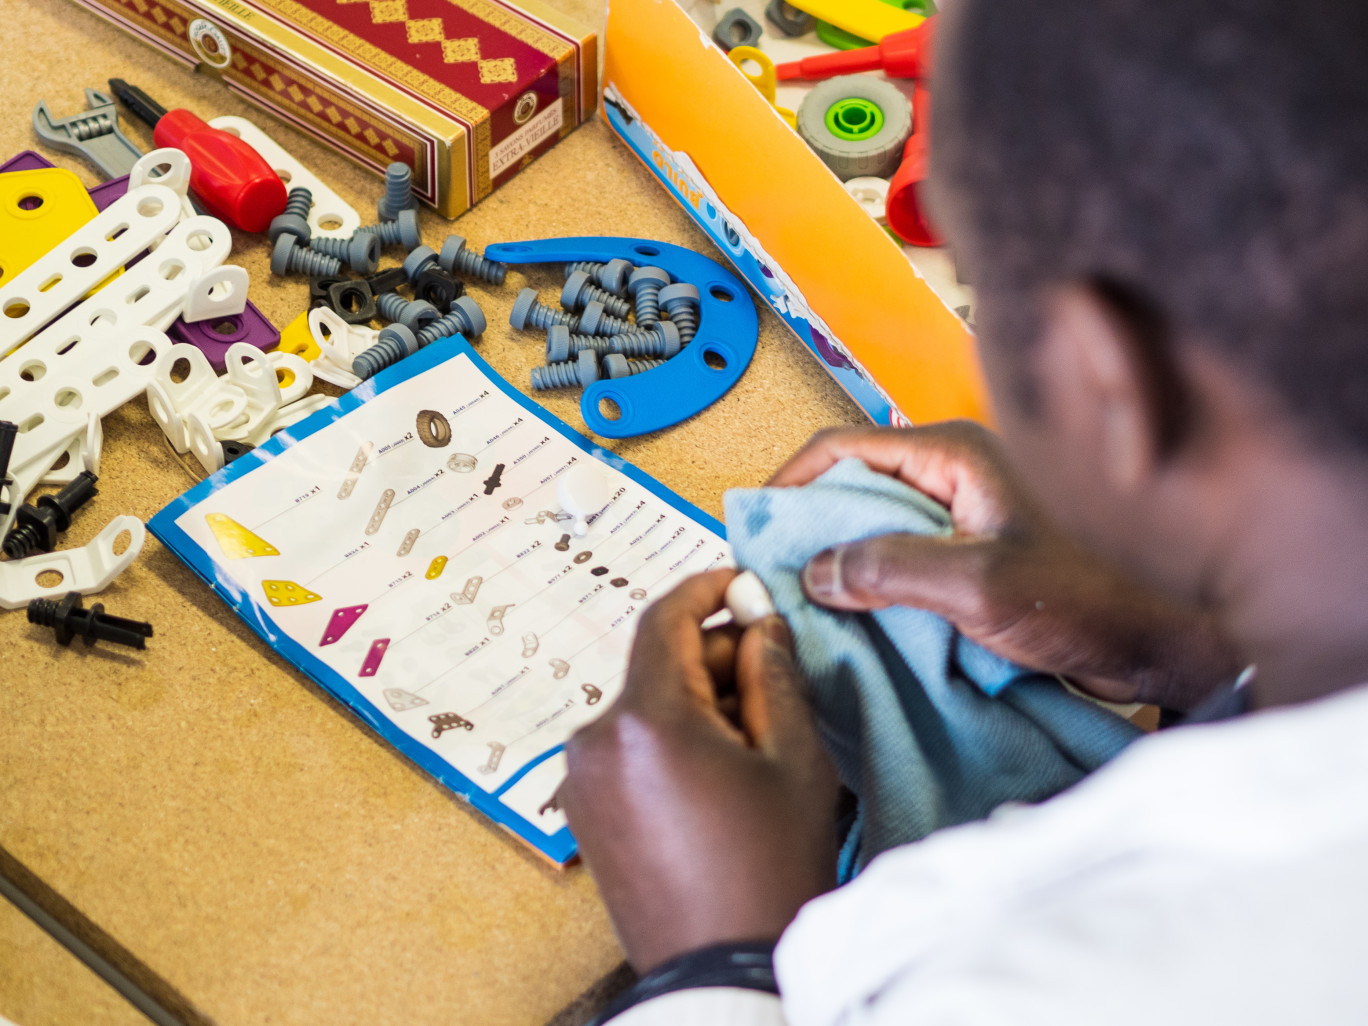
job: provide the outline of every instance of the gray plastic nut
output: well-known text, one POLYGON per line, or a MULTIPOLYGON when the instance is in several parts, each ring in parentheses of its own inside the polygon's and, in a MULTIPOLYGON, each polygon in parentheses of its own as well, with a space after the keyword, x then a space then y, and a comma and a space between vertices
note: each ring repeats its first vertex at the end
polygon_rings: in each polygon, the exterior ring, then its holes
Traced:
POLYGON ((268 238, 273 245, 282 233, 294 235, 303 244, 307 244, 311 237, 311 230, 307 218, 312 205, 311 191, 303 187, 295 187, 289 191, 284 211, 271 220, 268 230, 268 238))
POLYGON ((782 0, 771 0, 765 11, 765 18, 783 34, 790 37, 801 36, 816 29, 816 17, 801 10, 782 0))
POLYGON ((591 302, 600 301, 609 314, 622 319, 627 318, 631 311, 631 306, 627 301, 595 285, 586 272, 574 272, 567 280, 560 297, 560 303, 563 309, 573 312, 581 311, 591 302))
POLYGON ((349 238, 323 237, 313 238, 309 243, 309 248, 315 252, 334 257, 346 263, 353 272, 364 275, 372 274, 377 270, 381 251, 381 241, 377 235, 366 232, 356 232, 349 238))
POLYGON ((417 351, 420 346, 417 338, 409 328, 399 324, 393 324, 381 329, 376 343, 359 354, 353 360, 352 371, 359 378, 368 379, 386 367, 417 351))
POLYGON ((631 330, 630 323, 607 313, 603 303, 596 300, 587 305, 578 318, 578 329, 580 333, 590 335, 616 335, 631 330))
POLYGON ((476 277, 496 285, 503 285, 508 269, 506 264, 489 260, 478 251, 469 247, 464 237, 457 235, 452 235, 447 238, 443 244, 438 260, 441 267, 451 273, 462 273, 466 275, 476 277))
POLYGON ((412 192, 412 171, 410 167, 400 162, 393 162, 387 166, 385 176, 385 191, 377 206, 377 212, 381 222, 394 222, 402 211, 416 209, 417 201, 412 192))
POLYGON ((618 379, 642 373, 662 365, 666 361, 653 359, 641 360, 629 360, 626 356, 614 353, 605 357, 603 361, 603 368, 610 379, 618 379))
POLYGON ((748 14, 740 8, 734 8, 720 17, 714 30, 712 38, 719 47, 728 52, 736 46, 757 46, 763 34, 762 27, 748 14))
POLYGON ((659 309, 658 294, 660 289, 670 284, 670 275, 659 267, 645 266, 635 270, 628 279, 627 290, 635 305, 635 321, 638 328, 649 328, 659 322, 659 309))
POLYGON ((358 228, 356 233, 365 232, 376 235, 384 246, 399 245, 409 251, 421 245, 421 236, 416 212, 412 210, 400 211, 398 218, 392 222, 383 222, 358 228))
POLYGON ((402 268, 410 283, 415 282, 419 274, 429 267, 438 265, 438 255, 431 247, 420 245, 412 250, 402 263, 402 268))
POLYGON ((574 363, 557 363, 531 369, 531 387, 538 391, 561 388, 588 387, 599 380, 598 356, 592 350, 584 350, 579 353, 574 363))
MULTIPOLYGON (((819 82, 804 98, 797 112, 797 132, 840 179, 868 176, 888 178, 898 169, 905 144, 913 129, 911 108, 905 95, 888 81, 865 75, 846 75, 819 82), (827 125, 827 114, 839 105, 852 111, 851 118, 859 119, 862 105, 872 105, 878 109, 882 123, 870 121, 868 133, 852 139, 838 137, 827 125)), ((860 134, 857 120, 850 127, 860 134)))
POLYGON ((409 301, 394 292, 387 292, 375 297, 376 305, 381 316, 392 322, 396 322, 415 332, 438 319, 442 316, 436 307, 424 300, 409 301))
POLYGON ((298 240, 293 234, 283 233, 277 239, 274 245, 270 264, 272 273, 281 276, 291 273, 297 273, 321 276, 336 276, 341 274, 342 266, 341 261, 325 254, 314 252, 298 245, 298 240))
POLYGON ((529 288, 521 290, 511 310, 509 324, 517 330, 539 329, 548 330, 555 325, 563 325, 573 330, 578 330, 580 325, 580 316, 553 309, 542 304, 538 300, 536 290, 529 288))

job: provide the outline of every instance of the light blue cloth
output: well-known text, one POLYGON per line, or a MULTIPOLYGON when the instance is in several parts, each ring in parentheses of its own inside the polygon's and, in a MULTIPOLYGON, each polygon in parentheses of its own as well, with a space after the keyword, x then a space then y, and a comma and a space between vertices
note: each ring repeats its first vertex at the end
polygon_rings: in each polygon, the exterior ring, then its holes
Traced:
POLYGON ((896 532, 948 534, 951 529, 946 510, 914 489, 848 458, 805 487, 730 491, 724 496, 728 534, 739 565, 758 573, 793 630, 799 666, 808 680, 824 739, 845 784, 860 798, 860 821, 843 854, 843 876, 853 875, 883 850, 922 838, 939 828, 982 818, 1003 802, 1037 802, 1062 791, 1120 752, 1141 732, 1127 721, 1067 691, 1059 681, 1005 661, 958 634, 945 620, 923 611, 898 606, 868 614, 834 612, 811 604, 802 593, 799 573, 809 558, 834 545, 896 532))

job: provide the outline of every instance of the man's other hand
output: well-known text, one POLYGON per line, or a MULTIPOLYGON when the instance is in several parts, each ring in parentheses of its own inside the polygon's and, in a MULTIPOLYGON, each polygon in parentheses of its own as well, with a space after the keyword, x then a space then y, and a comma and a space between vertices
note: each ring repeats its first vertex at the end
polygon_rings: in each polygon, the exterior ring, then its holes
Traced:
POLYGON ((741 632, 732 627, 703 632, 701 622, 721 607, 732 571, 715 571, 689 579, 642 614, 623 694, 605 715, 576 734, 567 745, 569 773, 559 799, 608 908, 630 962, 642 974, 678 954, 719 943, 777 939, 805 901, 835 886, 837 777, 820 743, 784 622, 774 616, 741 632))

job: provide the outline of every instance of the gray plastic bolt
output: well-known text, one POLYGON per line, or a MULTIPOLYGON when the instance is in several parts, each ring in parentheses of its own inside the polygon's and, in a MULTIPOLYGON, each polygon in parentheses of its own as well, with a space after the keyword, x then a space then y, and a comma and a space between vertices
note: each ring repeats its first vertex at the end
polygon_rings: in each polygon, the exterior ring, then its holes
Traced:
POLYGON ((508 265, 489 260, 478 251, 469 247, 464 237, 457 235, 450 235, 444 242, 438 259, 441 267, 451 273, 459 273, 478 278, 496 285, 502 285, 508 270, 508 265))
POLYGON ((268 228, 268 237, 273 245, 282 233, 289 233, 299 239, 302 244, 307 244, 311 237, 311 230, 307 218, 312 205, 311 191, 303 187, 295 187, 289 191, 284 211, 273 219, 268 228))
POLYGON ((596 300, 588 304, 580 315, 578 325, 580 333, 594 335, 616 335, 632 330, 631 324, 607 313, 603 303, 596 300))
POLYGON ((525 288, 519 294, 513 306, 510 316, 510 325, 518 330, 528 330, 529 326, 536 329, 548 330, 555 325, 563 325, 574 331, 580 328, 580 316, 551 308, 540 303, 534 289, 525 288))
POLYGON ((387 292, 375 297, 377 308, 381 316, 390 321, 399 323, 415 332, 440 318, 440 311, 430 303, 424 300, 407 301, 396 292, 387 292))
POLYGON ((415 283, 418 277, 425 269, 437 265, 437 254, 431 247, 420 245, 412 250, 403 262, 402 268, 410 283, 415 283))
POLYGON ((454 300, 447 315, 423 327, 417 334, 418 344, 425 346, 438 339, 459 333, 471 338, 481 336, 488 325, 482 310, 474 300, 465 295, 454 300))
POLYGON ((575 272, 583 272, 592 276, 600 269, 606 266, 605 262, 587 261, 574 261, 566 264, 564 268, 564 274, 567 281, 575 272))
POLYGON ((591 351, 600 356, 605 356, 613 352, 612 343, 614 338, 572 334, 569 328, 563 325, 554 325, 547 331, 546 356, 546 363, 562 363, 570 360, 583 351, 591 351))
POLYGON ((635 318, 638 328, 650 328, 660 321, 658 294, 660 289, 670 284, 670 275, 659 267, 647 266, 636 269, 629 278, 627 289, 635 304, 635 318))
POLYGON ((588 387, 599 380, 598 357, 592 350, 582 350, 574 363, 557 363, 531 369, 531 387, 538 391, 561 388, 588 387))
POLYGON ((356 232, 349 238, 325 237, 315 237, 309 243, 309 248, 315 252, 334 257, 346 263, 353 272, 364 275, 373 273, 377 270, 381 251, 381 241, 376 235, 366 232, 356 232))
POLYGON ((595 272, 593 276, 596 282, 606 290, 620 297, 626 297, 626 286, 631 273, 635 270, 635 266, 625 259, 615 258, 604 265, 595 272))
POLYGON ((273 249, 270 265, 273 274, 280 275, 295 273, 323 276, 336 276, 342 273, 342 262, 334 257, 312 251, 298 245, 298 240, 293 234, 281 234, 277 239, 273 249))
POLYGON ((399 245, 409 251, 421 245, 421 236, 416 212, 412 210, 403 210, 396 220, 360 227, 355 231, 371 233, 379 237, 383 246, 399 245))
POLYGON ((677 283, 661 289, 658 298, 661 305, 678 328, 682 343, 687 344, 696 335, 699 323, 699 292, 696 286, 688 283, 677 283))
POLYGON ((356 356, 353 361, 352 371, 358 378, 368 379, 384 368, 417 351, 419 344, 417 338, 410 329, 400 324, 393 324, 381 330, 377 342, 356 356))
POLYGON ((546 363, 566 362, 583 350, 591 350, 601 356, 616 353, 631 357, 659 357, 669 359, 681 350, 681 341, 677 328, 670 322, 666 321, 649 330, 636 330, 612 336, 592 336, 572 333, 564 326, 554 326, 547 332, 546 363))
POLYGON ((642 373, 663 365, 665 361, 652 359, 640 360, 630 360, 624 355, 615 353, 603 358, 603 368, 610 379, 617 379, 642 373))
POLYGON ((615 317, 626 319, 631 311, 631 305, 626 301, 593 284, 586 272, 575 272, 567 280, 560 297, 560 302, 563 309, 573 312, 583 310, 591 301, 599 301, 608 313, 615 317))
POLYGON ((385 176, 385 192, 377 206, 378 216, 382 222, 394 222, 401 211, 417 208, 417 201, 412 194, 412 171, 407 165, 400 162, 393 162, 387 166, 385 176))

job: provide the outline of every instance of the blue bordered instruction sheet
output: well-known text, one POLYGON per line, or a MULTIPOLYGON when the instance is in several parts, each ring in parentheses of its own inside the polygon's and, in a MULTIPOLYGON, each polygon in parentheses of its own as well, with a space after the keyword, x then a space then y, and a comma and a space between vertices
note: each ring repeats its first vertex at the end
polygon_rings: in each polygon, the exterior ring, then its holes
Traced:
POLYGON ((563 742, 579 727, 602 712, 621 689, 637 615, 684 576, 731 562, 721 525, 621 459, 598 448, 509 386, 460 338, 437 341, 229 465, 167 506, 148 524, 153 533, 195 570, 260 636, 440 782, 559 864, 573 857, 576 843, 551 800, 564 774, 563 742), (556 500, 559 479, 587 460, 599 460, 612 480, 611 500, 579 538, 556 500))

